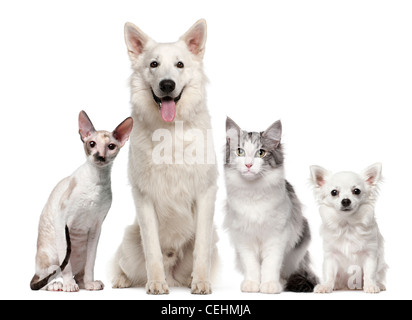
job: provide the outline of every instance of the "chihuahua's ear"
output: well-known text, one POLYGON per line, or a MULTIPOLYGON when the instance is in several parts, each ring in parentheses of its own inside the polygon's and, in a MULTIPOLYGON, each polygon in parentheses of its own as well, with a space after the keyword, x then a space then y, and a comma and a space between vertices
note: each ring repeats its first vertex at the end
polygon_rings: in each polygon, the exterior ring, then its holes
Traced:
POLYGON ((114 137, 114 138, 118 140, 120 143, 120 147, 123 147, 127 140, 128 140, 133 127, 133 120, 131 117, 127 117, 121 124, 120 123, 112 133, 114 137))
POLYGON ((371 186, 376 186, 382 179, 381 173, 382 171, 382 164, 380 163, 375 163, 364 170, 361 174, 365 182, 371 186))
POLYGON ((311 176, 311 180, 314 186, 317 187, 321 187, 325 184, 327 179, 330 175, 331 174, 330 171, 327 170, 322 167, 314 165, 313 164, 310 168, 311 176))
POLYGON ((79 133, 82 141, 84 142, 86 138, 95 132, 95 129, 91 121, 85 111, 81 111, 79 114, 79 133))

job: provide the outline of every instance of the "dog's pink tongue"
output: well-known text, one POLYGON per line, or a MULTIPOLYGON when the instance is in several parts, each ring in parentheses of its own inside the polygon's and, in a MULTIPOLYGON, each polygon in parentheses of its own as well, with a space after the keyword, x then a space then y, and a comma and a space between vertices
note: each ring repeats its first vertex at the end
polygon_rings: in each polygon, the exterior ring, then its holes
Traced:
POLYGON ((173 99, 162 99, 161 108, 161 115, 162 119, 166 122, 171 122, 175 119, 176 109, 176 104, 173 99))

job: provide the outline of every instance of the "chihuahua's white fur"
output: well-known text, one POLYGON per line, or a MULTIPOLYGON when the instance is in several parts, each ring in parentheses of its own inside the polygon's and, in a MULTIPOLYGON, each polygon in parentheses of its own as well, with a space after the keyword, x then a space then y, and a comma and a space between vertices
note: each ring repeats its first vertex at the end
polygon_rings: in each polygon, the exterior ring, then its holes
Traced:
POLYGON ((120 149, 128 139, 132 126, 133 121, 130 117, 120 124, 113 132, 101 131, 96 131, 86 114, 82 111, 79 116, 79 131, 88 160, 70 176, 59 182, 52 192, 43 210, 39 223, 36 262, 36 271, 34 279, 43 279, 58 268, 61 262, 65 259, 67 246, 65 232, 65 225, 69 230, 71 245, 71 253, 69 262, 62 273, 63 282, 57 281, 48 285, 45 289, 53 291, 77 291, 82 288, 89 290, 101 290, 104 286, 102 282, 94 279, 94 267, 98 242, 101 231, 102 224, 111 206, 112 201, 111 180, 111 170, 113 162, 120 149), (112 150, 108 147, 111 143, 116 147, 112 150), (89 145, 92 141, 95 143, 93 148, 89 145))
POLYGON ((310 167, 311 175, 311 180, 319 207, 320 214, 322 219, 321 234, 323 238, 324 259, 323 268, 323 282, 315 287, 315 293, 329 293, 334 290, 347 289, 352 289, 348 282, 353 274, 353 266, 357 266, 358 270, 362 270, 363 278, 361 276, 363 290, 368 293, 378 293, 385 289, 385 279, 387 267, 384 258, 384 240, 379 230, 375 217, 375 204, 378 192, 378 186, 381 181, 381 164, 377 163, 369 167, 359 174, 352 172, 341 172, 334 174, 318 165, 310 167), (344 198, 346 207, 341 204, 344 198), (336 190, 333 195, 332 190, 336 190))
POLYGON ((188 131, 193 129, 202 131, 204 138, 211 127, 210 118, 206 104, 205 88, 206 82, 202 63, 206 39, 206 22, 200 19, 175 43, 157 43, 130 22, 125 25, 125 37, 133 72, 131 79, 131 92, 132 114, 135 124, 131 137, 129 157, 129 177, 137 213, 135 223, 126 229, 123 241, 120 246, 113 261, 113 287, 120 288, 135 286, 146 286, 147 294, 167 294, 170 286, 189 286, 194 294, 211 294, 211 271, 215 265, 217 236, 213 224, 216 190, 217 169, 216 164, 199 164, 177 163, 178 148, 186 148, 187 142, 173 145, 173 164, 156 164, 153 158, 153 150, 158 144, 153 138, 153 133, 159 129, 165 129, 171 134, 173 142, 178 138, 175 123, 163 121, 153 94, 162 95, 159 85, 162 80, 169 79, 175 81, 176 87, 170 94, 174 99, 181 93, 181 98, 176 104, 176 115, 174 120, 183 125, 183 135, 188 131), (184 62, 184 68, 176 68, 179 61, 184 62), (154 68, 149 65, 155 60, 159 66, 154 68))

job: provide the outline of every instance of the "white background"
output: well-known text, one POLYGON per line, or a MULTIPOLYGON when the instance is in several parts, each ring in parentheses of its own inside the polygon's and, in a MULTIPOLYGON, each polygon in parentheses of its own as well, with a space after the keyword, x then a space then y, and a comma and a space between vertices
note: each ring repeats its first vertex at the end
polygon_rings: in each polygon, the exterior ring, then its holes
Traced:
POLYGON ((410 299, 411 274, 411 156, 412 56, 412 4, 408 1, 171 1, 0 1, 0 85, 1 171, 0 272, 1 276, 0 299, 324 299, 410 299), (103 226, 95 270, 96 278, 104 281, 106 288, 101 292, 60 293, 32 292, 28 285, 34 272, 38 219, 50 193, 59 180, 71 174, 85 159, 78 133, 77 118, 80 110, 86 110, 97 129, 113 130, 130 112, 128 79, 131 71, 123 36, 124 22, 131 21, 158 42, 175 42, 198 18, 206 18, 208 25, 208 38, 204 64, 209 81, 208 100, 219 161, 220 178, 215 220, 220 236, 219 248, 222 268, 212 296, 206 297, 191 296, 187 288, 172 288, 168 296, 159 297, 147 296, 143 288, 116 290, 111 288, 107 266, 122 238, 124 228, 134 221, 134 207, 126 174, 128 145, 118 156, 112 171, 113 205, 103 226), (225 193, 222 162, 225 139, 225 118, 228 114, 243 128, 252 131, 262 131, 279 118, 283 121, 287 179, 294 185, 305 208, 304 214, 310 222, 313 238, 310 249, 316 272, 321 275, 322 247, 319 235, 320 217, 308 182, 310 165, 317 164, 334 171, 347 170, 360 171, 372 163, 383 162, 384 180, 376 209, 376 216, 386 243, 386 258, 390 268, 387 281, 388 292, 369 296, 361 292, 340 292, 327 295, 283 293, 278 296, 240 293, 241 275, 234 269, 234 254, 222 226, 225 193))

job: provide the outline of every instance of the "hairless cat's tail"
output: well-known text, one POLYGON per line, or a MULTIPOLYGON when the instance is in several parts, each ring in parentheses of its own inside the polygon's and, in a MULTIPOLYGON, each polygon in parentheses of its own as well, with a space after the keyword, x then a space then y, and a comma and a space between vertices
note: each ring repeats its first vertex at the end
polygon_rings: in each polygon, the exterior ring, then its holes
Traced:
POLYGON ((60 266, 60 269, 56 270, 46 277, 40 280, 38 275, 36 273, 33 277, 30 283, 30 288, 33 290, 39 290, 48 284, 49 280, 54 276, 56 275, 57 271, 63 272, 62 271, 64 270, 68 263, 70 258, 71 252, 71 243, 68 226, 66 224, 65 229, 65 233, 67 246, 66 255, 63 261, 60 266))

